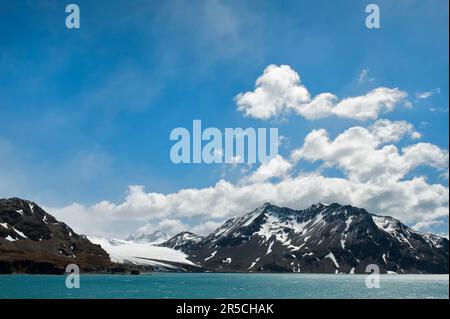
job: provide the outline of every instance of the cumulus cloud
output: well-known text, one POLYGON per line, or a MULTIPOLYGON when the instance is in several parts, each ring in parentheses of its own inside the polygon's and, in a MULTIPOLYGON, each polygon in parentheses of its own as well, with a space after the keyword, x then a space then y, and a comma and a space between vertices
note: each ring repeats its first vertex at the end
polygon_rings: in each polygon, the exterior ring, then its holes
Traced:
POLYGON ((327 117, 333 115, 333 109, 338 98, 334 95, 330 93, 321 93, 312 100, 307 103, 299 104, 292 107, 298 114, 309 120, 315 120, 327 117))
POLYGON ((287 65, 275 66, 277 65, 269 65, 264 72, 256 81, 256 87, 255 91, 238 94, 235 99, 238 106, 238 110, 243 112, 248 116, 262 119, 266 119, 277 116, 287 108, 294 108, 298 105, 310 101, 310 95, 308 91, 302 84, 299 75, 287 65))
POLYGON ((218 228, 223 224, 223 222, 207 221, 205 222, 199 223, 199 224, 191 228, 191 231, 196 234, 204 236, 209 234, 218 228))
POLYGON ((405 101, 407 94, 397 88, 389 88, 381 87, 373 90, 362 96, 349 97, 339 101, 338 97, 331 93, 326 92, 319 94, 313 98, 301 81, 299 74, 287 65, 269 65, 256 81, 254 91, 239 93, 235 98, 238 110, 251 117, 262 119, 277 117, 288 111, 292 111, 309 120, 314 120, 331 116, 360 120, 376 119, 382 113, 392 111, 401 101, 405 101))
POLYGON ((370 126, 369 130, 380 143, 399 142, 405 135, 409 135, 413 139, 421 139, 421 134, 414 129, 413 125, 405 121, 392 121, 385 119, 380 119, 370 126))
POLYGON ((277 154, 277 156, 271 159, 267 162, 262 163, 254 173, 247 178, 243 179, 249 182, 263 182, 269 180, 273 178, 281 178, 286 176, 290 172, 292 168, 292 164, 290 163, 281 156, 277 154))
POLYGON ((398 181, 415 168, 421 165, 426 165, 443 171, 448 169, 449 152, 429 143, 417 143, 399 150, 394 144, 386 144, 384 143, 397 141, 408 133, 413 137, 417 135, 409 124, 402 122, 392 122, 383 120, 377 122, 369 128, 359 127, 351 127, 331 140, 326 129, 314 130, 306 136, 303 146, 292 153, 291 158, 296 162, 301 159, 313 162, 322 160, 326 166, 339 168, 353 181, 378 183, 383 184, 389 181, 398 181))
POLYGON ((344 99, 337 104, 333 109, 333 113, 340 117, 361 120, 376 119, 381 112, 391 112, 398 103, 406 98, 407 94, 404 92, 396 88, 393 89, 381 87, 373 90, 362 96, 352 97, 344 99))

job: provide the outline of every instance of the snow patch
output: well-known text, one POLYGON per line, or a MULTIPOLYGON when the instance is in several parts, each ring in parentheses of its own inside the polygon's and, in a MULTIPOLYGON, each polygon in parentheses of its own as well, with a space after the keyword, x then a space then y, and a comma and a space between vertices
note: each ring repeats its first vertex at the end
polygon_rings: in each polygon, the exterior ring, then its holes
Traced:
POLYGON ((334 255, 331 251, 329 254, 328 254, 323 258, 328 258, 332 260, 336 267, 337 268, 339 268, 339 264, 338 264, 334 255))
POLYGON ((216 255, 217 251, 214 251, 210 256, 204 259, 204 261, 206 261, 212 258, 216 255))
POLYGON ((23 238, 28 238, 24 233, 18 230, 13 227, 13 229, 17 234, 23 238))
POLYGON ((12 242, 18 240, 13 238, 10 236, 10 235, 7 235, 5 239, 12 242))
POLYGON ((168 264, 164 263, 164 261, 186 264, 196 266, 196 265, 187 259, 188 256, 182 252, 165 247, 160 247, 147 244, 140 244, 118 239, 96 236, 86 236, 93 243, 101 246, 110 256, 112 261, 118 263, 129 263, 139 265, 147 265, 158 266, 166 268, 177 268, 168 264))
POLYGON ((440 242, 440 237, 433 234, 423 234, 423 237, 432 248, 442 248, 443 246, 440 242))
POLYGON ((270 254, 272 251, 272 247, 274 243, 274 241, 272 241, 269 246, 267 251, 266 255, 270 254))
POLYGON ((256 258, 258 259, 255 259, 254 263, 253 261, 252 264, 246 269, 252 269, 257 263, 260 259, 260 257, 256 258))

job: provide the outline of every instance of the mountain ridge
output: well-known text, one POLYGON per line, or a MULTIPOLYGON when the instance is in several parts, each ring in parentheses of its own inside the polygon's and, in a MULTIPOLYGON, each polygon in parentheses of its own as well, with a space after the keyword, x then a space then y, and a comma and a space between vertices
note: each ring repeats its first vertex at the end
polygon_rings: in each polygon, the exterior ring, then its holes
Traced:
POLYGON ((204 271, 227 272, 295 272, 318 273, 366 273, 366 265, 375 264, 379 266, 381 273, 448 273, 449 264, 448 239, 432 234, 421 233, 410 228, 393 217, 371 214, 364 209, 347 205, 318 203, 302 210, 276 206, 268 202, 249 212, 229 219, 214 231, 203 237, 186 230, 159 244, 140 243, 103 237, 78 235, 67 225, 57 220, 33 202, 16 198, 0 199, 0 273, 22 272, 37 273, 62 273, 67 264, 74 263, 81 265, 82 271, 108 272, 114 269, 142 266, 142 271, 204 271))
POLYGON ((377 264, 382 272, 415 273, 448 273, 448 239, 435 235, 418 233, 391 216, 381 216, 369 213, 365 209, 336 203, 329 204, 317 203, 303 210, 296 210, 285 207, 279 207, 270 203, 266 203, 249 213, 228 220, 220 227, 197 243, 183 250, 191 259, 204 267, 221 271, 257 271, 343 273, 364 273, 368 264, 377 264))
POLYGON ((65 272, 65 267, 69 264, 77 264, 83 272, 101 272, 109 270, 113 266, 110 261, 109 256, 100 246, 92 244, 85 236, 76 234, 68 225, 57 220, 51 215, 47 213, 34 202, 15 197, 6 199, 0 199, 0 273, 24 272, 29 273, 42 273, 59 274, 65 272))

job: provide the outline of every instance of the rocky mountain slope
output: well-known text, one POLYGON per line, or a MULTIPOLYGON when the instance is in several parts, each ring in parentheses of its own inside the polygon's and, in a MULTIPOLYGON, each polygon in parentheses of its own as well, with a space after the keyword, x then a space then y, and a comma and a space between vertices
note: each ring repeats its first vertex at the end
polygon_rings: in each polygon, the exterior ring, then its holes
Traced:
POLYGON ((204 238, 191 232, 186 231, 178 234, 166 241, 160 244, 159 245, 159 246, 166 247, 185 252, 188 252, 194 250, 197 246, 197 244, 204 238))
POLYGON ((409 273, 449 273, 448 239, 442 237, 417 232, 391 217, 384 217, 371 214, 363 209, 350 206, 317 204, 303 210, 296 210, 278 207, 267 203, 250 213, 229 220, 211 234, 201 239, 192 235, 185 237, 182 233, 161 245, 181 250, 190 256, 190 260, 210 270, 219 271, 307 272, 314 273, 365 273, 367 264, 377 264, 382 272, 409 273))
POLYGON ((67 265, 74 263, 80 266, 82 271, 105 271, 110 269, 112 265, 108 254, 99 246, 91 243, 86 237, 78 235, 68 226, 45 212, 35 203, 17 198, 0 199, 0 273, 22 272, 29 273, 50 273, 54 274, 63 273, 67 265))

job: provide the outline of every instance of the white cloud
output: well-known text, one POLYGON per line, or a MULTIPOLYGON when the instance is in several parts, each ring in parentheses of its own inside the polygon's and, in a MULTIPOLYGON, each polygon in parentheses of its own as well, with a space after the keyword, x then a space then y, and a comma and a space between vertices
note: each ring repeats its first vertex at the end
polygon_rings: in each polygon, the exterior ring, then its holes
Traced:
POLYGON ((333 93, 322 93, 312 98, 309 92, 302 83, 299 75, 289 65, 269 65, 261 76, 256 80, 255 89, 256 90, 238 94, 235 98, 238 110, 242 112, 247 116, 262 119, 267 119, 277 117, 290 110, 294 111, 301 116, 310 120, 314 120, 331 116, 361 120, 376 119, 382 112, 391 112, 399 102, 404 101, 407 95, 406 93, 396 88, 393 89, 381 87, 373 90, 362 96, 350 97, 338 101, 338 99, 333 93))
POLYGON ((415 230, 424 232, 429 231, 433 228, 433 227, 442 225, 445 223, 441 220, 432 220, 428 221, 424 221, 416 223, 412 228, 415 230))
POLYGON ((300 104, 308 102, 310 98, 309 92, 301 83, 299 75, 287 65, 275 66, 277 65, 269 65, 261 76, 256 80, 255 91, 238 94, 235 98, 238 106, 238 110, 251 117, 263 119, 268 119, 276 116, 283 112, 285 108, 293 108, 300 104))
POLYGON ((421 133, 415 131, 413 125, 405 121, 392 121, 385 119, 379 119, 374 124, 369 127, 369 130, 380 143, 399 142, 405 135, 409 135, 413 139, 417 139, 421 138, 421 133))
POLYGON ((373 90, 363 96, 352 97, 344 99, 337 104, 333 109, 333 113, 340 117, 361 120, 376 119, 380 113, 392 111, 398 103, 406 98, 407 94, 404 92, 396 88, 392 89, 382 87, 373 90))
POLYGON ((330 93, 322 93, 317 95, 314 99, 307 103, 301 104, 296 105, 294 108, 297 113, 298 114, 309 120, 314 120, 324 118, 333 115, 333 110, 336 100, 337 102, 337 97, 330 93))
POLYGON ((439 94, 441 92, 440 88, 436 88, 434 89, 429 91, 421 92, 416 93, 415 95, 417 99, 426 99, 430 97, 435 94, 439 94))
POLYGON ((292 153, 291 158, 295 162, 301 159, 313 162, 322 160, 326 166, 339 168, 353 181, 368 182, 383 184, 389 181, 398 181, 415 168, 421 165, 426 165, 443 171, 448 169, 448 162, 449 156, 448 151, 428 143, 418 143, 404 148, 400 151, 394 144, 385 145, 386 142, 397 142, 407 133, 413 137, 417 135, 411 126, 405 122, 393 122, 382 120, 367 128, 361 127, 352 127, 337 136, 334 140, 330 140, 327 130, 322 129, 313 131, 306 136, 303 146, 292 153))
POLYGON ((292 168, 292 164, 279 155, 271 159, 267 162, 261 164, 258 168, 252 175, 245 179, 246 181, 251 182, 263 182, 271 179, 272 178, 281 178, 286 176, 290 172, 292 168))
POLYGON ((218 228, 223 224, 223 222, 207 221, 205 222, 203 222, 193 227, 192 227, 191 231, 194 233, 202 236, 210 234, 212 232, 218 228))

